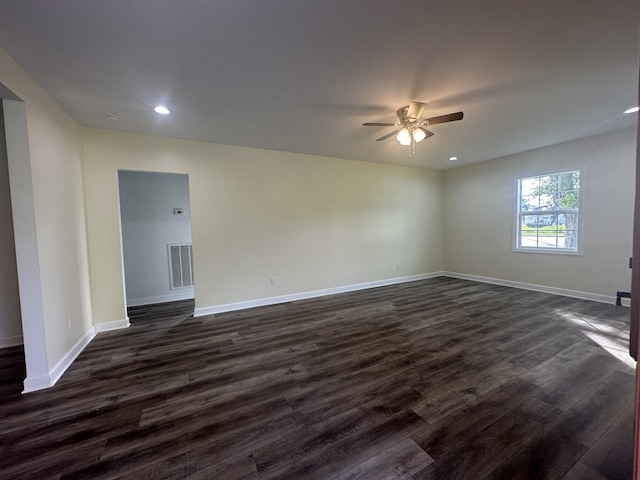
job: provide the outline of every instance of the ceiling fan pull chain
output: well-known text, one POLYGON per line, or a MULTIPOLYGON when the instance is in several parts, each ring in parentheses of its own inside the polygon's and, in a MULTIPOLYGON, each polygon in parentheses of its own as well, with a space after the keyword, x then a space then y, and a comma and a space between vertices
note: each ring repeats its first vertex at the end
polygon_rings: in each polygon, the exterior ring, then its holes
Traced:
POLYGON ((410 132, 410 150, 409 157, 412 157, 415 153, 415 139, 413 133, 413 128, 410 132))

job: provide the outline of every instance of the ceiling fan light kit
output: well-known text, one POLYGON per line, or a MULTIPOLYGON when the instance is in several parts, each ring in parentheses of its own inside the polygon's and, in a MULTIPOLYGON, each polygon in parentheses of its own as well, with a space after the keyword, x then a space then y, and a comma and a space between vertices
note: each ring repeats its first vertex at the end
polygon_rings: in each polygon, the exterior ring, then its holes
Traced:
POLYGON ((414 129, 412 133, 415 142, 419 142, 426 138, 427 134, 425 130, 420 127, 419 127, 415 129, 414 129))
POLYGON ((405 127, 400 130, 397 135, 397 139, 401 145, 405 145, 405 146, 410 144, 411 140, 412 133, 410 132, 408 128, 405 127))
POLYGON ((420 120, 420 118, 427 104, 420 102, 411 102, 410 104, 397 110, 398 122, 392 123, 366 122, 362 126, 390 126, 401 127, 396 130, 377 139, 376 141, 382 141, 395 135, 398 142, 402 145, 410 147, 409 157, 415 154, 415 144, 434 135, 433 133, 425 128, 426 126, 460 120, 463 118, 463 112, 459 112, 420 120))

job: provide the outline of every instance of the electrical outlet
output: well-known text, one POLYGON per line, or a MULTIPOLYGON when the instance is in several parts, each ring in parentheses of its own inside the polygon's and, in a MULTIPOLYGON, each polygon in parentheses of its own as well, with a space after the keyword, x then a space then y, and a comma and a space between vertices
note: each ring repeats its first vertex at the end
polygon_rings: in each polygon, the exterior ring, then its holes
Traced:
POLYGON ((400 270, 400 263, 396 263, 396 270, 400 270))
POLYGON ((276 286, 277 284, 277 279, 275 277, 271 277, 270 282, 271 286, 276 286))

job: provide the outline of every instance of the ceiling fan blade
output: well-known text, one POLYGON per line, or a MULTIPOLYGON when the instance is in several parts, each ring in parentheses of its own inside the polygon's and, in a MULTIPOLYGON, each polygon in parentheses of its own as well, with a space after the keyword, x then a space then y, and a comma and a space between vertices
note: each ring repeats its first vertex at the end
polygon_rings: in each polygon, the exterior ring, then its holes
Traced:
POLYGON ((460 120, 463 118, 463 112, 454 113, 435 117, 427 119, 422 122, 425 125, 431 125, 448 122, 460 120))
POLYGON ((426 106, 426 104, 421 102, 411 102, 408 107, 408 109, 406 114, 406 118, 419 119, 424 110, 426 106))
POLYGON ((363 126, 399 126, 395 123, 386 123, 370 122, 366 122, 368 123, 363 123, 363 126))
POLYGON ((377 139, 376 140, 376 141, 380 141, 385 140, 397 134, 400 130, 401 129, 399 129, 392 132, 377 139))
POLYGON ((430 137, 434 135, 434 133, 422 127, 417 127, 425 133, 425 139, 430 137))

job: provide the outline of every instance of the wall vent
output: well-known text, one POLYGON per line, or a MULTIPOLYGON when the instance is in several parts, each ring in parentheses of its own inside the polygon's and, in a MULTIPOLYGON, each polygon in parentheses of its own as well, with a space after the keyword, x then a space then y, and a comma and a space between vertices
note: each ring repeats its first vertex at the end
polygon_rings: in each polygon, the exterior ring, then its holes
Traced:
POLYGON ((174 289, 194 286, 193 285, 193 273, 192 250, 192 244, 168 244, 170 272, 171 288, 174 289))

